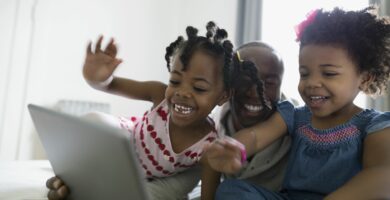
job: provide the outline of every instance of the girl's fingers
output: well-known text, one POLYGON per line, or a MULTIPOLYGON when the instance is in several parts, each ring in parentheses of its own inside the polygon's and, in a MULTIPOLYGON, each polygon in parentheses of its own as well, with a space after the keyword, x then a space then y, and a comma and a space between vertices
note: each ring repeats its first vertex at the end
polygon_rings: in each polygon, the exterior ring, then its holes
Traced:
POLYGON ((49 191, 47 196, 49 200, 60 200, 61 199, 58 194, 56 190, 51 190, 49 191))
POLYGON ((117 53, 117 48, 114 42, 114 40, 112 37, 109 43, 104 51, 104 53, 112 57, 115 57, 117 53))
POLYGON ((62 199, 63 199, 67 196, 69 195, 69 190, 67 186, 63 185, 57 190, 57 192, 58 196, 62 199))
POLYGON ((63 185, 64 186, 62 186, 57 190, 51 190, 49 191, 47 196, 49 200, 60 200, 64 199, 68 196, 69 192, 68 188, 67 187, 63 185))
POLYGON ((124 61, 121 59, 115 59, 114 66, 116 67, 114 69, 121 63, 124 61))
POLYGON ((94 54, 101 53, 101 52, 113 58, 115 58, 117 54, 117 47, 113 38, 111 38, 109 42, 105 48, 103 50, 102 47, 103 35, 99 36, 98 40, 97 40, 94 52, 93 52, 92 48, 92 44, 90 43, 88 44, 87 49, 87 54, 91 54, 96 53, 94 54))
POLYGON ((240 142, 234 139, 229 137, 224 137, 226 138, 221 138, 216 140, 212 143, 206 145, 204 149, 206 155, 210 166, 216 170, 222 172, 231 174, 236 172, 240 170, 242 166, 241 159, 241 151, 240 149, 244 146, 240 142))
POLYGON ((92 42, 90 41, 87 46, 86 52, 88 56, 88 54, 92 54, 92 49, 91 45, 92 47, 92 42))
POLYGON ((96 46, 95 51, 95 53, 101 51, 101 45, 103 38, 102 34, 101 36, 99 36, 96 46))
POLYGON ((218 139, 213 142, 213 143, 206 146, 205 153, 206 151, 208 157, 211 159, 218 159, 231 160, 240 159, 240 149, 234 141, 230 141, 225 139, 218 139))
POLYGON ((58 178, 54 176, 55 177, 52 177, 46 181, 46 187, 50 189, 57 189, 58 187, 58 182, 57 184, 53 184, 57 181, 57 183, 59 179, 58 178), (56 185, 57 187, 57 188, 55 187, 56 185))
POLYGON ((211 144, 210 144, 207 146, 206 147, 204 151, 205 151, 205 152, 208 156, 208 157, 212 158, 220 156, 224 154, 224 150, 225 150, 223 145, 219 143, 215 142, 211 144))
POLYGON ((46 183, 46 186, 50 189, 47 195, 48 199, 51 200, 58 200, 65 199, 66 195, 67 197, 69 193, 69 189, 68 188, 63 182, 60 178, 56 177, 51 177, 53 178, 48 179, 46 183))
POLYGON ((215 141, 221 145, 227 150, 238 152, 240 152, 240 148, 241 150, 244 146, 243 144, 233 138, 229 137, 225 137, 223 138, 215 141))

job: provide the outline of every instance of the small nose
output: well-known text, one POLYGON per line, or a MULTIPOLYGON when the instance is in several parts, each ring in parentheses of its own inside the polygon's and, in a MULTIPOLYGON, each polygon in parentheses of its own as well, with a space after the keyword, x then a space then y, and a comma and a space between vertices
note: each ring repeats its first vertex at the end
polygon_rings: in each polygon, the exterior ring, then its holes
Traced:
POLYGON ((257 87, 254 83, 251 87, 250 86, 246 92, 246 94, 249 98, 250 97, 258 98, 259 96, 257 89, 257 87))
POLYGON ((306 83, 307 81, 307 86, 310 88, 317 88, 322 87, 321 79, 317 78, 313 76, 312 77, 308 77, 306 83))
POLYGON ((187 91, 189 90, 183 89, 179 89, 175 91, 174 95, 176 96, 188 98, 191 96, 190 92, 187 91))

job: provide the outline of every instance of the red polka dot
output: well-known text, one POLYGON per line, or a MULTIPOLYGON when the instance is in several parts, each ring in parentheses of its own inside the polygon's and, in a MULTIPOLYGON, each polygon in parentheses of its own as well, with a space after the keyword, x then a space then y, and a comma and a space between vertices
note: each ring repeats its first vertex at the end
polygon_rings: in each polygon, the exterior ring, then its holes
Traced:
POLYGON ((150 154, 150 152, 148 148, 145 148, 145 152, 146 154, 150 154))
POLYGON ((155 128, 151 125, 148 125, 147 128, 148 131, 153 131, 154 129, 155 128))
POLYGON ((158 164, 158 162, 154 160, 152 161, 152 165, 157 166, 158 164))
POLYGON ((160 151, 161 149, 163 151, 165 149, 165 145, 163 144, 159 144, 160 151))
POLYGON ((195 151, 194 153, 192 153, 190 157, 193 158, 197 156, 198 155, 195 151))

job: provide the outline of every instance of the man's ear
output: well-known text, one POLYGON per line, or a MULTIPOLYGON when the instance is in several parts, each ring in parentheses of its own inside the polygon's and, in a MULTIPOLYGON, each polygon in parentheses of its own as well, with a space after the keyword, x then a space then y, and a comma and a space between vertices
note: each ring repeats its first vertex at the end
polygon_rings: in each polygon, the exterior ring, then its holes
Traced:
POLYGON ((224 91, 224 93, 220 98, 218 102, 218 105, 221 106, 230 99, 233 94, 233 90, 232 89, 228 89, 230 90, 224 91))

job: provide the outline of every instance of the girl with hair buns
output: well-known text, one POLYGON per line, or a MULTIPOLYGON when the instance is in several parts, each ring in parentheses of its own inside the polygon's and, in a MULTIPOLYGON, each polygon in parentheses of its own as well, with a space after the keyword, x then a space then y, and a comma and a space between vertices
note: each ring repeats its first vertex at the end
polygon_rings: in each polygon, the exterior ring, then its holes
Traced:
MULTIPOLYGON (((83 70, 84 79, 94 88, 107 92, 135 99, 153 102, 153 106, 140 117, 126 117, 114 118, 95 113, 93 117, 128 131, 134 144, 147 184, 149 192, 154 199, 183 199, 194 188, 197 181, 192 185, 178 181, 174 185, 162 182, 167 179, 173 178, 180 173, 195 167, 200 162, 202 166, 202 199, 212 199, 214 194, 208 193, 207 188, 215 188, 219 180, 219 174, 208 173, 206 160, 201 159, 204 145, 210 143, 218 137, 213 120, 208 116, 215 106, 224 104, 230 97, 231 91, 230 79, 232 71, 231 66, 233 51, 233 45, 227 38, 227 32, 223 29, 218 28, 212 21, 206 25, 207 32, 205 37, 197 35, 198 30, 190 26, 186 28, 187 40, 180 36, 166 48, 165 58, 170 76, 168 85, 155 81, 148 81, 142 82, 113 76, 113 72, 122 61, 116 57, 117 47, 112 39, 105 49, 101 49, 102 37, 98 39, 94 53, 90 43, 87 48, 87 53, 83 70)), ((50 199, 62 199, 69 193, 67 188, 59 178, 54 177, 48 180, 48 186, 51 190, 48 195, 50 199)))

